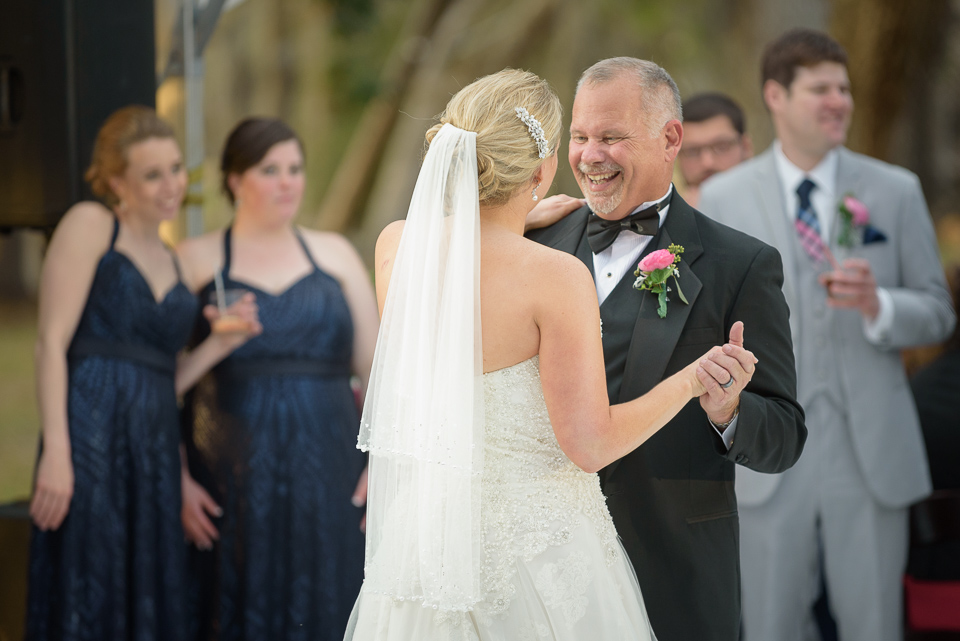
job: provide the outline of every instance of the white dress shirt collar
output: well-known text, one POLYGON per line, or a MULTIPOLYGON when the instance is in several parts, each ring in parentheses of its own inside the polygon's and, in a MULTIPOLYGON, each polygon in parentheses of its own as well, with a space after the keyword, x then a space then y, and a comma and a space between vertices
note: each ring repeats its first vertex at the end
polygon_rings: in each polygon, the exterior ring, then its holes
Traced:
MULTIPOLYGON (((603 251, 593 256, 594 273, 598 299, 601 304, 624 276, 628 271, 635 270, 639 257, 653 237, 631 233, 621 233, 611 245, 603 251)), ((657 200, 646 202, 637 207, 631 214, 648 207, 670 196, 673 190, 672 183, 666 194, 657 200)), ((669 204, 659 210, 660 225, 662 228, 669 209, 669 204)))
POLYGON ((792 223, 797 214, 798 200, 797 189, 804 179, 808 178, 814 182, 816 187, 811 194, 811 200, 820 224, 822 237, 830 238, 830 231, 835 215, 837 196, 837 179, 839 160, 838 148, 831 149, 811 171, 805 172, 788 159, 783 152, 781 141, 775 140, 773 146, 775 164, 781 183, 785 213, 792 223))

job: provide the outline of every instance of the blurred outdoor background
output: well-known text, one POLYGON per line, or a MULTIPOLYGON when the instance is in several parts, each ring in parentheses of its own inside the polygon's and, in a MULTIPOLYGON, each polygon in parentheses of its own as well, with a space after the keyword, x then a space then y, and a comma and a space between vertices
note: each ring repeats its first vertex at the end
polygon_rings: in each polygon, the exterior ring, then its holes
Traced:
MULTIPOLYGON (((945 264, 960 262, 960 0, 529 0, 229 0, 204 51, 203 159, 201 174, 203 228, 212 230, 229 222, 231 210, 219 191, 218 157, 227 131, 247 115, 281 116, 300 133, 306 148, 308 184, 300 221, 304 226, 343 231, 369 263, 377 234, 389 222, 404 216, 420 161, 424 133, 452 94, 475 78, 508 66, 528 69, 550 80, 569 112, 579 72, 603 57, 626 55, 654 60, 671 72, 684 96, 707 89, 727 92, 746 108, 748 129, 758 153, 771 142, 772 130, 760 97, 759 60, 764 44, 792 26, 826 29, 848 49, 855 110, 849 148, 910 168, 919 175, 937 227, 945 264)), ((33 389, 32 356, 36 317, 35 292, 45 239, 40 232, 16 231, 0 238, 0 503, 27 497, 37 448, 38 422, 33 389)), ((173 58, 181 0, 155 0, 159 113, 174 124, 185 143, 184 82, 173 58)), ((553 193, 580 194, 566 161, 566 140, 553 193)), ((172 242, 186 234, 185 216, 164 231, 172 242)), ((910 364, 920 363, 929 351, 906 355, 910 364)))

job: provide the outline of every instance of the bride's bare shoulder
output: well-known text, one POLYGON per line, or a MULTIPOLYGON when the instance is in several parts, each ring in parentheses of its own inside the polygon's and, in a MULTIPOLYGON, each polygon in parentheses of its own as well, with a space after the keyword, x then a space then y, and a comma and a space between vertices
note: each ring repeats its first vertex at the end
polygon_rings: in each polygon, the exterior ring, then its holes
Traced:
POLYGON ((375 254, 378 270, 384 261, 391 261, 395 255, 401 238, 405 223, 405 220, 399 220, 391 223, 382 230, 377 240, 375 250, 375 254))
POLYGON ((581 260, 571 254, 554 249, 523 238, 524 269, 523 273, 534 282, 529 283, 549 296, 561 295, 566 298, 571 295, 577 297, 590 293, 595 297, 595 286, 589 269, 581 260))
POLYGON ((590 277, 589 269, 580 259, 568 253, 551 248, 531 240, 523 239, 524 245, 524 253, 531 269, 538 275, 566 276, 577 274, 585 274, 590 277))

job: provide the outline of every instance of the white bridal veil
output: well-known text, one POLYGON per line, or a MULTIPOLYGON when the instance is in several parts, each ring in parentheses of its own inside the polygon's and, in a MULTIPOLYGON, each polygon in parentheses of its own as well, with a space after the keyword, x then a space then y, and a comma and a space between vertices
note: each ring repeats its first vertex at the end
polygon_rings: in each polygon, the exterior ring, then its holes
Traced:
POLYGON ((468 611, 480 598, 480 485, 483 462, 483 404, 479 266, 480 256, 476 145, 476 134, 445 124, 432 140, 419 175, 396 256, 363 413, 358 446, 370 453, 364 590, 407 600, 422 600, 424 606, 453 611, 468 611))

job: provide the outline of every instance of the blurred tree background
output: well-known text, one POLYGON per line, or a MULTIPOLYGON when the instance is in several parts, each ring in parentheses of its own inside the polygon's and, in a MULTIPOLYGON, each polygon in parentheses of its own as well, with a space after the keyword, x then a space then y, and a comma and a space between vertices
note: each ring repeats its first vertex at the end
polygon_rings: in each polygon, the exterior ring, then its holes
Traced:
MULTIPOLYGON (((958 0, 812 0, 802 3, 785 0, 645 0, 592 0, 248 0, 224 13, 206 51, 204 211, 207 229, 223 226, 231 214, 219 192, 217 157, 228 130, 242 117, 253 114, 279 116, 295 127, 304 139, 308 162, 308 189, 300 220, 304 225, 346 232, 368 259, 380 228, 404 215, 419 165, 423 134, 451 95, 474 79, 507 66, 530 69, 552 83, 569 111, 579 73, 598 59, 620 54, 655 60, 673 75, 684 95, 705 90, 726 91, 744 105, 757 150, 767 147, 773 135, 759 91, 759 58, 766 43, 791 26, 806 26, 828 30, 848 49, 856 109, 849 147, 904 166, 919 174, 935 218, 960 211, 960 8, 958 0)), ((179 0, 157 0, 158 62, 164 59, 179 0)), ((182 83, 173 78, 160 87, 160 110, 174 122, 182 123, 182 83)), ((579 193, 571 173, 562 164, 553 192, 579 193)))
MULTIPOLYGON (((376 236, 386 224, 405 215, 423 151, 423 136, 452 94, 476 78, 507 66, 528 69, 550 81, 569 112, 577 79, 584 68, 605 57, 626 55, 655 60, 674 76, 684 96, 707 89, 728 92, 744 106, 757 151, 769 145, 773 133, 760 96, 759 58, 766 43, 790 27, 805 26, 827 30, 847 48, 856 109, 849 147, 907 167, 919 175, 938 228, 945 262, 960 262, 960 0, 642 0, 230 0, 205 51, 203 206, 205 229, 219 228, 230 221, 231 210, 219 191, 219 153, 228 131, 244 116, 263 115, 282 117, 302 135, 307 158, 308 186, 299 221, 306 226, 345 232, 369 262, 376 236)), ((38 429, 32 389, 33 296, 42 241, 23 231, 0 242, 0 313, 0 502, 28 494, 38 429)), ((155 0, 158 74, 166 67, 181 0, 155 0)), ((158 88, 158 111, 184 132, 183 78, 171 77, 158 88)), ((566 140, 553 193, 580 194, 565 161, 566 140)), ((167 231, 173 240, 185 233, 182 219, 167 231)))

